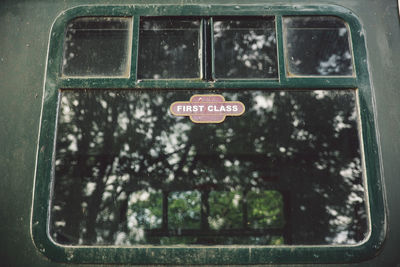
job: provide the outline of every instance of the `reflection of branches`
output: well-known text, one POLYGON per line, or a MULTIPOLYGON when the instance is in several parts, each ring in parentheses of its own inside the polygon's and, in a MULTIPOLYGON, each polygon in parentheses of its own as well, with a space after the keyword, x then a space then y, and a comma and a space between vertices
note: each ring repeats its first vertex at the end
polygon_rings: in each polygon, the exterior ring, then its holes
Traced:
POLYGON ((314 17, 309 19, 298 17, 288 17, 283 20, 287 27, 286 34, 289 64, 289 71, 296 75, 351 75, 353 71, 352 62, 352 58, 350 50, 348 31, 343 21, 334 17, 314 17))
MULTIPOLYGON (((74 231, 65 231, 65 235, 77 236, 86 244, 111 243, 116 242, 117 233, 125 233, 128 241, 128 236, 136 236, 131 242, 141 242, 142 234, 133 235, 133 231, 143 231, 146 215, 156 217, 155 221, 161 221, 164 210, 168 210, 168 197, 161 197, 161 193, 183 191, 191 192, 195 189, 201 191, 218 190, 281 190, 290 191, 290 205, 285 202, 285 209, 296 222, 289 222, 292 243, 304 243, 323 244, 331 242, 342 232, 348 231, 346 242, 359 241, 366 231, 364 196, 358 147, 357 123, 354 114, 355 105, 353 92, 342 92, 330 91, 326 94, 305 92, 276 92, 266 93, 261 91, 225 92, 226 99, 238 99, 246 105, 246 113, 240 118, 227 118, 223 124, 195 125, 185 118, 175 118, 167 114, 168 103, 178 100, 187 99, 191 96, 183 91, 167 92, 126 92, 113 95, 105 91, 84 97, 79 94, 67 95, 70 99, 63 104, 74 103, 79 97, 79 104, 60 120, 58 139, 55 196, 53 203, 59 210, 53 212, 52 221, 64 220, 68 210, 77 221, 74 231), (158 197, 149 197, 155 206, 132 204, 131 200, 140 192, 158 192, 158 197), (79 204, 78 209, 85 205, 86 213, 81 215, 69 201, 73 198, 79 204), (133 228, 129 228, 128 216, 138 216, 133 228), (94 184, 93 191, 83 196, 82 188, 86 188, 94 184), (78 152, 71 144, 76 141, 68 135, 76 136, 78 152), (350 221, 336 219, 340 217, 354 218, 350 221), (81 175, 83 179, 69 179, 81 175), (96 136, 103 136, 95 143, 96 136), (105 108, 101 106, 102 101, 106 102, 105 108)), ((274 214, 283 212, 281 208, 266 214, 278 201, 273 194, 266 194, 258 204, 257 215, 249 218, 259 224, 263 221, 276 220, 274 214)), ((225 214, 232 204, 225 204, 218 208, 210 206, 216 218, 230 214, 225 214)), ((231 216, 229 225, 242 225, 241 216, 231 216)), ((193 218, 201 217, 194 208, 187 208, 193 218)), ((53 232, 63 233, 63 226, 53 225, 53 232)), ((72 227, 70 219, 66 219, 66 230, 72 227)), ((200 192, 205 206, 207 194, 200 192)), ((189 201, 183 193, 181 201, 189 201)))
POLYGON ((218 78, 261 78, 269 78, 276 77, 277 73, 276 43, 275 34, 273 27, 273 23, 265 20, 256 20, 230 21, 216 21, 214 24, 214 35, 216 55, 215 63, 216 65, 216 74, 218 78), (246 24, 253 24, 252 26, 246 24))

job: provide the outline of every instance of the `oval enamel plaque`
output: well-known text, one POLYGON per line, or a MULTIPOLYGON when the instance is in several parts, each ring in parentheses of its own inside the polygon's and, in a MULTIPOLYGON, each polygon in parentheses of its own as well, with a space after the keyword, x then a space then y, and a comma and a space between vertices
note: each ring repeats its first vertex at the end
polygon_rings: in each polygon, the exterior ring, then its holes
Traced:
POLYGON ((189 116, 191 120, 195 123, 220 123, 224 121, 227 116, 238 116, 242 115, 245 111, 245 107, 243 103, 239 101, 225 101, 225 98, 221 95, 193 95, 189 101, 178 101, 171 104, 170 109, 171 113, 176 116, 189 116))

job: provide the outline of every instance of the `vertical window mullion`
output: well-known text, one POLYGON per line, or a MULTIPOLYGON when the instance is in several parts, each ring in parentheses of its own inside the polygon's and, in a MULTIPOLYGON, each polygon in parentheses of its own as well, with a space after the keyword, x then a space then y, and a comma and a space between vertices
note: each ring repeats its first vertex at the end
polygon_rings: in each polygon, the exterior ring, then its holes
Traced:
POLYGON ((203 80, 209 81, 213 79, 212 70, 212 18, 204 18, 202 21, 202 72, 202 76, 203 80))
POLYGON ((277 46, 278 66, 279 80, 281 84, 285 83, 287 79, 286 74, 286 70, 284 54, 283 32, 282 21, 282 17, 281 15, 277 15, 276 17, 275 15, 276 34, 277 46))
POLYGON ((162 230, 165 232, 169 231, 168 230, 168 198, 169 192, 167 191, 163 191, 162 194, 162 230))
POLYGON ((131 61, 130 78, 133 82, 137 81, 138 57, 138 53, 139 35, 140 20, 140 16, 134 16, 132 26, 133 27, 132 32, 131 61))
POLYGON ((243 192, 242 201, 242 223, 243 229, 248 229, 248 204, 247 199, 248 191, 246 188, 243 192))
POLYGON ((210 66, 211 64, 211 80, 215 80, 215 57, 214 40, 214 21, 212 17, 211 17, 209 21, 210 27, 210 49, 211 57, 210 62, 211 60, 210 66))

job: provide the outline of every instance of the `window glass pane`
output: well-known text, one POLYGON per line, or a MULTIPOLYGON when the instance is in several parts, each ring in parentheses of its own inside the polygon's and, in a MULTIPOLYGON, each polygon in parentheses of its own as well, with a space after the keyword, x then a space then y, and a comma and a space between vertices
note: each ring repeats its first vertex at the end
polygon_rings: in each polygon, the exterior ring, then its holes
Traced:
POLYGON ((82 17, 72 20, 67 26, 64 44, 63 65, 62 63, 63 75, 70 76, 129 76, 130 60, 131 26, 131 18, 109 17, 82 17))
POLYGON ((288 65, 288 70, 290 74, 299 75, 320 75, 324 76, 341 75, 348 76, 353 74, 352 55, 349 42, 349 31, 344 21, 336 17, 322 16, 312 16, 308 17, 286 17, 283 19, 286 55, 286 61, 288 65))
POLYGON ((178 78, 200 78, 200 65, 199 54, 200 44, 199 40, 200 26, 200 20, 176 18, 141 18, 139 38, 138 71, 137 75, 139 79, 155 79, 178 78))
POLYGON ((267 191, 255 190, 247 193, 246 197, 247 199, 248 219, 247 223, 249 228, 257 229, 261 229, 269 227, 284 228, 283 197, 279 192, 275 191, 267 191))
POLYGON ((215 74, 216 78, 277 78, 277 60, 276 39, 274 18, 263 18, 221 19, 216 18, 214 21, 214 40, 215 74))
POLYGON ((223 123, 196 124, 187 117, 173 116, 170 112, 170 105, 176 101, 187 101, 195 94, 216 94, 208 90, 61 90, 55 159, 55 176, 51 212, 50 234, 57 243, 74 245, 191 244, 216 245, 245 244, 252 245, 296 245, 353 244, 362 241, 368 234, 368 219, 361 162, 355 90, 280 91, 248 90, 222 90, 218 92, 228 101, 241 101, 246 107, 245 114, 235 117, 228 116, 223 123))
POLYGON ((141 233, 141 227, 145 229, 153 229, 161 227, 162 219, 162 193, 150 189, 148 190, 143 190, 137 191, 130 193, 129 198, 126 198, 127 202, 123 207, 123 211, 127 213, 127 223, 129 228, 138 230, 132 232, 135 232, 140 235, 141 233))
POLYGON ((243 200, 242 192, 238 191, 211 191, 209 199, 210 213, 208 217, 208 222, 210 229, 216 230, 225 229, 238 229, 243 228, 243 216, 242 212, 243 200))
POLYGON ((185 191, 183 192, 172 192, 169 194, 168 211, 168 224, 170 228, 175 229, 191 229, 200 227, 200 193, 197 191, 185 191))
POLYGON ((284 223, 283 212, 283 200, 281 194, 277 191, 272 190, 264 191, 258 190, 244 191, 212 191, 209 198, 210 212, 208 219, 210 228, 215 230, 226 229, 241 229, 245 228, 254 229, 260 229, 272 226, 283 228, 284 223))

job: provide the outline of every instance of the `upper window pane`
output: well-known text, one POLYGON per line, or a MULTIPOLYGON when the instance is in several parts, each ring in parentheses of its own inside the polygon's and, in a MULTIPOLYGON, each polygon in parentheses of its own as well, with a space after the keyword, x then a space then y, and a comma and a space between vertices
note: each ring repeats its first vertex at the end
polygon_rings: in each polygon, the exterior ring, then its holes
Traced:
POLYGON ((286 51, 286 60, 289 74, 296 75, 346 76, 349 76, 353 74, 352 54, 350 49, 349 36, 349 31, 344 21, 336 17, 328 16, 317 16, 303 17, 286 17, 283 19, 284 27, 284 34, 286 43, 285 47, 286 51))
POLYGON ((156 18, 142 18, 140 24, 139 42, 138 69, 137 75, 139 79, 156 79, 179 78, 200 78, 200 62, 199 58, 200 44, 199 40, 200 26, 200 20, 196 19, 172 18, 156 18))
POLYGON ((214 19, 214 26, 215 64, 215 74, 216 78, 277 78, 277 55, 276 44, 275 25, 274 18, 259 18, 228 19, 214 19))
POLYGON ((70 76, 128 76, 130 67, 131 20, 131 18, 113 17, 81 17, 71 21, 67 26, 65 37, 62 70, 63 75, 70 76))

